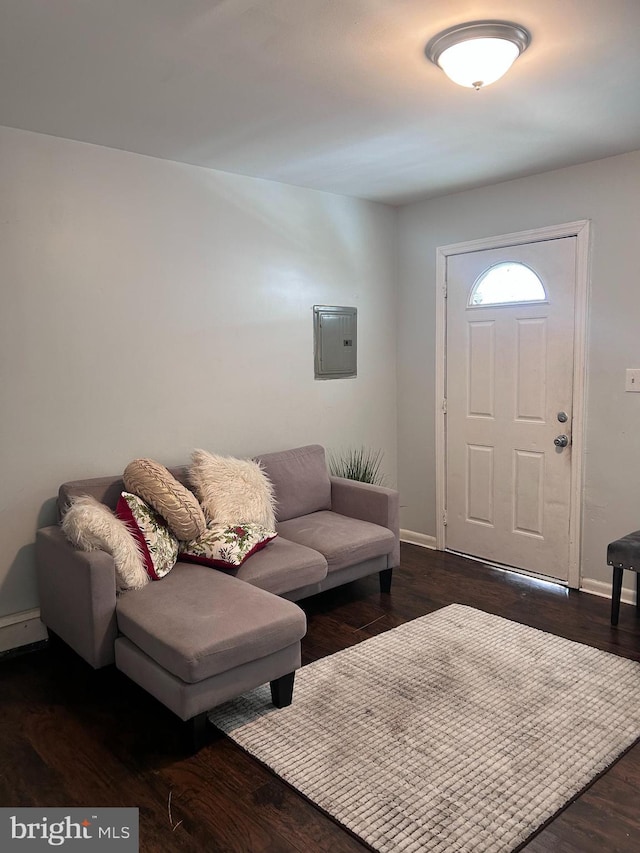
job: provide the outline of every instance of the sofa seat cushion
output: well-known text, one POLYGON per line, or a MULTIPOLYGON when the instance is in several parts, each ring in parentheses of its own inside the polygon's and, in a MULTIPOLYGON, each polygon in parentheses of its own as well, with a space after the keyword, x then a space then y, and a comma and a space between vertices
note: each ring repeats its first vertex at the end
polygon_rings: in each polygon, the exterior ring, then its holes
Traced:
POLYGON ((354 565, 363 561, 388 554, 393 550, 396 540, 392 531, 379 525, 341 515, 332 511, 320 511, 279 523, 276 528, 281 538, 287 539, 320 552, 327 560, 329 573, 354 565))
POLYGON ((165 669, 187 683, 195 683, 253 660, 260 659, 300 641, 306 631, 306 616, 297 605, 219 571, 203 566, 178 562, 170 574, 157 583, 121 596, 117 604, 117 621, 120 632, 165 669))
POLYGON ((254 554, 232 573, 236 578, 278 595, 321 581, 326 577, 328 569, 325 557, 319 552, 294 542, 278 537, 270 542, 266 548, 254 554))

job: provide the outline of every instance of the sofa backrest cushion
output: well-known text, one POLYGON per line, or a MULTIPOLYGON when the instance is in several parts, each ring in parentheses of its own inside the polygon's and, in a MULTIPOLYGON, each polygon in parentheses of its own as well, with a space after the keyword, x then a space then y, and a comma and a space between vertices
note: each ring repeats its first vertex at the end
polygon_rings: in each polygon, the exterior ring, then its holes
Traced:
POLYGON ((276 521, 284 521, 317 511, 331 509, 331 484, 326 464, 324 447, 317 445, 309 445, 289 450, 261 455, 256 458, 273 484, 276 501, 276 521))
MULTIPOLYGON (((115 510, 122 492, 126 490, 122 476, 110 476, 72 481, 62 484, 59 490, 58 499, 58 509, 59 519, 63 514, 71 498, 83 495, 90 495, 113 510, 115 510)), ((187 467, 183 466, 168 469, 177 480, 188 488, 187 467)))

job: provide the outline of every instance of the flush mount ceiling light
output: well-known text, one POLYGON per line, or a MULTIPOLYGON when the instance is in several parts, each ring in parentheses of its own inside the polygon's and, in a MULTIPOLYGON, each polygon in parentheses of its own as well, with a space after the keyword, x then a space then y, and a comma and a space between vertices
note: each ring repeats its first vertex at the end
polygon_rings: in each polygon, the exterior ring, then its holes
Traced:
POLYGON ((513 23, 498 21, 475 21, 452 27, 434 36, 425 47, 425 53, 429 60, 440 67, 450 79, 462 86, 473 88, 477 90, 494 82, 504 75, 518 57, 528 46, 531 40, 529 32, 523 27, 513 23))

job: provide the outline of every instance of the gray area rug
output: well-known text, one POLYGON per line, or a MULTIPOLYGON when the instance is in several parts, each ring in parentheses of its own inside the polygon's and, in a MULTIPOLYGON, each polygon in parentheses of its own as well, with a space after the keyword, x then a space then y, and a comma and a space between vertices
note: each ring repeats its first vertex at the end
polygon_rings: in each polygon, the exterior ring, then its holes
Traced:
POLYGON ((271 706, 268 685, 216 709, 210 715, 210 720, 241 746, 372 847, 384 853, 511 851, 516 848, 640 737, 640 664, 585 646, 465 606, 451 605, 302 668, 297 674, 293 705, 280 711, 271 706))

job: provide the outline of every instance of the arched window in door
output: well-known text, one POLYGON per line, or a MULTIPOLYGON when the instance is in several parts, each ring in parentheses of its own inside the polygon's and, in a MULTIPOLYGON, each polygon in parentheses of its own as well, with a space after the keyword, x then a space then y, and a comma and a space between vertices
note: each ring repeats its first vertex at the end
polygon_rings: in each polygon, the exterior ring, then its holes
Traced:
POLYGON ((547 302, 547 296, 543 283, 537 274, 528 266, 519 262, 508 261, 498 263, 489 267, 475 281, 469 297, 469 307, 493 305, 508 305, 516 303, 547 302))

